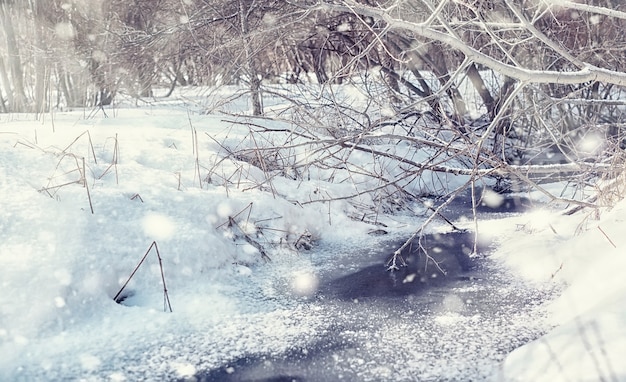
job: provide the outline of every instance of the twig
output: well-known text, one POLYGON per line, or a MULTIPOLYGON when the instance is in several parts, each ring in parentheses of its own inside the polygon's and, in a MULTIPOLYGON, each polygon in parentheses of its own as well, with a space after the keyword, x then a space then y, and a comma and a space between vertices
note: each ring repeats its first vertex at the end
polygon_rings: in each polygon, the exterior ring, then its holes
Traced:
POLYGON ((265 261, 271 262, 271 258, 269 257, 264 249, 261 244, 260 244, 249 236, 246 232, 245 233, 232 217, 229 217, 229 226, 232 227, 236 227, 241 234, 245 241, 247 242, 258 250, 261 255, 262 259, 267 260, 265 261))
POLYGON ((159 263, 160 270, 162 282, 163 283, 164 299, 164 312, 167 307, 171 313, 172 311, 171 304, 170 302, 168 293, 165 280, 163 267, 162 263, 162 259, 157 245, 156 242, 153 242, 154 247, 156 252, 159 263))
POLYGON ((113 299, 117 302, 120 295, 125 288, 131 280, 140 267, 147 257, 153 247, 155 248, 156 253, 159 263, 164 294, 164 310, 165 312, 167 307, 171 313, 172 311, 171 306, 165 281, 164 273, 163 269, 162 260, 156 241, 154 240, 142 258, 132 272, 126 281, 118 292, 113 299))
POLYGON ((117 133, 113 141, 115 141, 114 146, 113 154, 112 158, 111 163, 105 170, 98 178, 98 179, 102 179, 109 171, 112 167, 114 168, 115 172, 116 180, 116 184, 119 184, 118 171, 117 172, 118 156, 118 142, 117 133))
POLYGON ((188 109, 187 114, 188 122, 190 127, 191 133, 192 153, 194 156, 194 179, 197 174, 200 189, 202 189, 202 178, 200 172, 199 155, 199 151, 197 131, 193 125, 190 114, 188 109))
POLYGON ((555 276, 561 271, 563 267, 563 263, 561 263, 558 269, 557 269, 552 273, 550 278, 553 279, 554 279, 555 276))
POLYGON ((605 237, 614 248, 617 248, 616 244, 615 244, 602 228, 599 226, 597 226, 598 230, 600 230, 600 231, 605 237))
POLYGON ((82 136, 86 134, 88 136, 88 140, 94 161, 97 165, 97 160, 95 154, 95 152, 89 130, 86 130, 75 138, 70 144, 61 151, 61 154, 69 154, 65 152, 78 141, 82 136))
MULTIPOLYGON (((249 210, 248 215, 248 220, 249 218, 251 213, 251 209, 253 205, 253 202, 250 202, 249 204, 240 211, 234 215, 229 217, 229 219, 233 219, 236 218, 244 212, 244 211, 249 210)), ((219 228, 225 225, 229 225, 230 223, 230 221, 226 221, 215 228, 219 228)))
POLYGON ((131 273, 130 275, 113 299, 118 302, 118 298, 122 292, 131 280, 148 255, 152 246, 153 245, 151 245, 142 258, 131 273))
POLYGON ((89 189, 87 179, 86 181, 85 164, 85 158, 83 157, 82 156, 83 174, 83 180, 84 184, 87 194, 90 207, 90 209, 93 216, 94 212, 94 211, 89 189))
POLYGON ((397 259, 399 258, 402 266, 407 265, 402 258, 401 253, 404 249, 408 247, 415 239, 422 236, 425 227, 437 216, 438 216, 437 212, 441 211, 445 207, 467 187, 471 182, 471 180, 466 182, 461 186, 454 191, 450 193, 448 198, 446 201, 436 208, 436 210, 403 244, 398 248, 394 252, 390 260, 386 264, 387 270, 392 271, 400 270, 397 264, 397 259))

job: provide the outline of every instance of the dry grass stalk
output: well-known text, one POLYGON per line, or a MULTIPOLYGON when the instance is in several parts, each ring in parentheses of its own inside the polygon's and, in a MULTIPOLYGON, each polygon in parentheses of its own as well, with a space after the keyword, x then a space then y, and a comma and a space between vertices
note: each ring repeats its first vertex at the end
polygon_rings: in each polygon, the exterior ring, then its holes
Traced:
POLYGON ((245 220, 247 225, 249 224, 250 216, 252 209, 253 203, 251 202, 239 212, 233 215, 228 217, 228 220, 217 227, 216 228, 222 227, 226 225, 229 228, 236 230, 233 234, 235 238, 242 238, 249 244, 256 248, 259 252, 263 260, 270 262, 271 259, 265 250, 263 246, 258 241, 254 239, 237 223, 235 219, 242 214, 247 211, 247 215, 245 220))
POLYGON ((603 229, 599 226, 597 226, 598 230, 601 232, 611 245, 615 248, 617 248, 616 244, 615 244, 603 229))
POLYGON ((89 130, 86 130, 86 131, 77 136, 69 145, 62 150, 60 154, 62 155, 67 153, 67 150, 71 148, 79 139, 85 135, 87 135, 88 139, 89 147, 95 164, 97 164, 97 160, 95 155, 95 151, 93 145, 91 137, 89 130))
POLYGON ((236 228, 239 234, 234 236, 238 237, 242 237, 246 242, 254 247, 258 250, 261 255, 261 258, 266 261, 271 262, 271 259, 263 247, 259 242, 255 240, 242 229, 232 217, 228 217, 228 227, 232 228, 236 228))
POLYGON ((50 197, 54 198, 59 189, 72 184, 79 184, 85 187, 91 212, 94 215, 94 210, 92 201, 86 176, 86 166, 84 157, 80 157, 70 153, 67 153, 62 155, 57 164, 55 170, 55 174, 48 179, 48 185, 37 191, 47 193, 50 197), (65 158, 71 158, 73 161, 76 168, 57 175, 56 174, 65 158), (53 181, 58 178, 66 177, 75 172, 79 172, 79 179, 67 181, 61 184, 52 185, 53 181))
MULTIPOLYGON (((202 181, 203 179, 200 172, 199 149, 197 131, 193 125, 191 119, 188 109, 187 114, 188 122, 190 127, 191 135, 192 153, 194 157, 194 182, 197 176, 199 186, 202 190, 202 181)), ((180 180, 179 185, 180 187, 180 180)))
POLYGON ((172 313, 172 309, 165 280, 163 267, 162 260, 156 241, 153 241, 139 262, 133 270, 128 278, 114 297, 113 300, 119 302, 122 293, 128 284, 132 279, 143 263, 152 249, 153 247, 155 250, 155 252, 158 259, 161 277, 163 287, 164 297, 164 311, 168 310, 172 313))
POLYGON ((88 184, 86 180, 85 162, 85 158, 83 156, 82 158, 82 181, 86 190, 89 203, 90 207, 91 213, 94 214, 94 210, 90 193, 88 184))
POLYGON ((98 177, 98 179, 102 179, 113 167, 115 171, 116 183, 117 184, 119 184, 119 178, 117 168, 119 153, 119 148, 118 135, 116 134, 114 138, 114 146, 113 153, 110 165, 106 168, 104 172, 98 177))

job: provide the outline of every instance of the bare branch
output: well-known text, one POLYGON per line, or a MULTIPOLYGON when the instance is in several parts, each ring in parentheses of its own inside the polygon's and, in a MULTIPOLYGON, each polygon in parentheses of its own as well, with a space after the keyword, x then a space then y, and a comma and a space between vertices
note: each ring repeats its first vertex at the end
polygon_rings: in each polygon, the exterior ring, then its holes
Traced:
POLYGON ((564 0, 548 0, 547 3, 554 7, 560 7, 570 9, 574 9, 588 12, 593 13, 605 15, 607 16, 626 20, 626 12, 611 9, 604 7, 596 6, 587 4, 564 0))
POLYGON ((600 81, 621 86, 626 86, 626 73, 602 68, 589 64, 577 71, 568 72, 544 70, 536 70, 519 67, 507 64, 489 56, 473 48, 455 36, 436 30, 429 26, 422 23, 416 23, 394 18, 383 10, 374 7, 358 4, 353 1, 344 1, 350 6, 327 3, 319 4, 319 10, 332 10, 342 12, 354 12, 380 20, 388 24, 391 29, 402 29, 411 31, 422 37, 441 42, 461 52, 468 58, 475 62, 507 76, 526 83, 565 84, 578 84, 593 81, 600 81))

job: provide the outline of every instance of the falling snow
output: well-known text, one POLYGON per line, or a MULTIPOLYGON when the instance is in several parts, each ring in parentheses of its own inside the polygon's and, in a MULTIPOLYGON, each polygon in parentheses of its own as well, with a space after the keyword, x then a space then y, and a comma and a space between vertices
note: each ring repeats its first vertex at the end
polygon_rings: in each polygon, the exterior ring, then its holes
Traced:
MULTIPOLYGON (((381 249, 368 224, 349 219, 342 203, 330 206, 296 205, 289 200, 307 199, 318 188, 341 194, 344 185, 311 180, 315 185, 280 178, 285 196, 250 187, 238 188, 227 182, 198 183, 188 123, 202 133, 201 154, 206 162, 221 150, 207 135, 237 142, 250 131, 225 123, 222 117, 189 113, 185 108, 118 108, 113 118, 85 118, 82 112, 57 114, 53 119, 34 120, 32 116, 1 116, 0 135, 0 266, 3 271, 0 301, 0 380, 138 380, 185 379, 217 370, 225 376, 289 366, 287 360, 317 359, 324 367, 310 367, 321 375, 358 380, 414 380, 416 375, 433 380, 486 379, 520 381, 619 380, 626 378, 626 329, 624 237, 626 205, 624 201, 595 220, 543 210, 478 222, 480 232, 496 244, 488 258, 498 275, 489 287, 477 281, 457 285, 431 304, 412 297, 393 309, 372 299, 325 300, 318 297, 323 280, 338 272, 358 271, 367 253, 381 249), (55 148, 66 147, 85 131, 90 132, 95 152, 81 138, 68 150, 81 157, 97 156, 98 162, 88 162, 89 196, 83 184, 75 183, 41 192, 59 170, 60 159, 55 148), (113 298, 153 241, 158 242, 162 265, 151 251, 129 284, 123 303, 117 304, 113 298), (262 259, 258 249, 244 237, 271 242, 271 261, 262 259), (316 239, 311 251, 295 251, 293 244, 302 235, 316 239), (117 138, 122 158, 110 172, 112 136, 117 138), (174 313, 164 312, 163 270, 174 313), (260 365, 236 363, 258 355, 260 365), (240 225, 240 232, 228 225, 231 217, 240 225), (480 309, 482 304, 493 304, 488 312, 480 309)), ((405 237, 422 221, 414 216, 381 217, 393 237, 405 237)), ((240 184, 256 185, 243 175, 257 176, 259 171, 239 172, 244 164, 222 162, 215 175, 238 173, 240 184)), ((493 207, 503 202, 500 195, 486 191, 482 202, 493 207)), ((410 273, 397 282, 411 285, 420 281, 410 273)), ((462 226, 473 229, 473 221, 460 221, 462 226)))

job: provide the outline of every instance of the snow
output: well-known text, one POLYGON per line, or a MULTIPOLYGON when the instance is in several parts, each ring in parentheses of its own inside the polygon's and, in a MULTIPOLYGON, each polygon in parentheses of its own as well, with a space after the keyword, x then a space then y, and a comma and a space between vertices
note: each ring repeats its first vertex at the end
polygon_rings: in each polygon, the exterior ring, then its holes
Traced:
MULTIPOLYGON (((221 366, 247 354, 277 354, 304 346, 325 331, 326 314, 318 306, 299 303, 313 295, 318 287, 320 269, 307 253, 294 249, 298 238, 344 247, 372 246, 371 225, 350 219, 355 206, 342 200, 315 204, 322 197, 350 195, 365 187, 367 180, 338 170, 311 169, 306 181, 294 180, 287 175, 271 176, 267 169, 225 157, 232 148, 271 146, 272 142, 252 141, 246 119, 194 113, 192 108, 164 104, 132 108, 119 108, 89 117, 89 111, 43 114, 38 121, 31 115, 0 115, 0 266, 2 270, 0 304, 0 380, 123 380, 191 378, 198 372, 221 366), (124 290, 122 305, 112 300, 145 254, 146 258, 124 290), (164 312, 164 278, 174 313, 164 312), (251 241, 266 245, 270 262, 251 241), (151 245, 157 242, 162 265, 151 245)), ((480 229, 500 243, 494 257, 530 285, 557 285, 564 290, 544 308, 553 329, 548 334, 513 351, 494 373, 494 379, 527 381, 620 380, 626 378, 626 304, 625 258, 626 201, 597 216, 566 216, 546 210, 480 223, 480 229)), ((435 321, 440 327, 452 327, 484 318, 459 314, 470 303, 457 294, 448 294, 435 321)), ((387 230, 404 235, 420 222, 418 217, 381 215, 387 230)), ((398 323, 390 319, 380 337, 407 342, 404 332, 418 339, 422 334, 409 326, 398 332, 398 323)), ((383 378, 394 378, 396 365, 380 363, 369 370, 383 378)), ((372 155, 353 151, 352 163, 365 169, 371 167, 372 155)), ((315 154, 294 146, 294 160, 315 154)), ((499 204, 499 194, 489 194, 487 204, 499 204)), ((428 182, 426 178, 406 181, 408 185, 428 182)), ((395 349, 381 349, 381 354, 393 357, 395 349)), ((407 362, 417 362, 422 355, 416 353, 407 362)), ((364 367, 362 359, 353 358, 356 367, 364 367)), ((463 339, 464 346, 471 349, 471 339, 463 339)), ((269 121, 258 121, 260 125, 273 127, 269 121)))
POLYGON ((622 273, 626 263, 625 243, 623 233, 626 228, 626 201, 622 201, 613 208, 597 216, 594 212, 585 217, 580 215, 567 217, 545 211, 540 211, 518 218, 517 229, 499 233, 501 244, 496 255, 530 282, 541 283, 562 283, 565 287, 561 295, 547 306, 549 321, 556 328, 545 336, 514 351, 505 362, 500 376, 501 380, 534 381, 567 381, 626 380, 626 364, 623 359, 626 349, 626 283, 622 273))
MULTIPOLYGON (((4 293, 0 299, 0 380, 89 376, 107 379, 134 379, 132 375, 188 375, 194 366, 209 368, 250 349, 280 351, 298 342, 292 338, 313 329, 294 326, 294 311, 275 303, 260 304, 266 308, 241 305, 236 296, 264 264, 257 248, 246 242, 228 223, 231 217, 242 231, 262 243, 275 247, 271 254, 276 262, 289 262, 298 254, 291 246, 296 239, 309 233, 316 239, 334 228, 325 223, 330 219, 343 229, 340 234, 350 236, 364 233, 368 226, 351 221, 341 209, 321 211, 317 205, 298 205, 287 200, 311 189, 281 178, 293 194, 279 197, 258 187, 265 179, 265 173, 242 162, 218 161, 221 148, 216 142, 234 141, 239 144, 248 131, 221 121, 221 117, 196 115, 175 108, 149 109, 116 109, 113 117, 84 118, 83 112, 58 113, 39 122, 29 115, 3 116, 0 132, 0 188, 2 192, 0 223, 0 263, 4 293), (196 330, 218 338, 216 346, 232 349, 220 359, 198 362, 171 360, 171 365, 154 367, 149 363, 178 353, 162 348, 171 338, 195 336, 196 330), (174 313, 163 315, 163 289, 158 259, 152 249, 124 292, 124 306, 112 300, 153 242, 158 243, 164 275, 174 313), (199 156, 201 165, 213 170, 214 184, 198 180, 196 160, 199 156), (114 368, 126 356, 137 360, 125 371, 114 368), (198 153, 194 147, 189 119, 198 133, 198 153), (146 349, 153 351, 149 361, 144 360, 146 349), (82 184, 82 172, 86 172, 87 188, 82 184)), ((313 273, 294 275, 294 292, 306 296, 316 287, 313 273)), ((318 182, 318 186, 332 189, 332 185, 318 182)), ((279 294, 270 286, 267 295, 279 294)))

